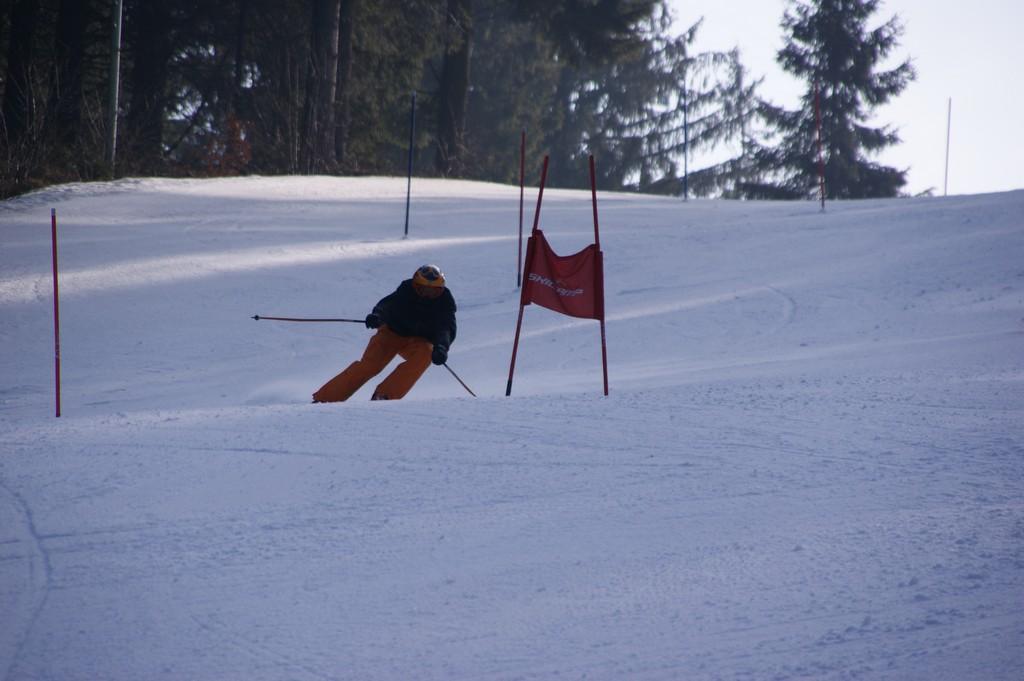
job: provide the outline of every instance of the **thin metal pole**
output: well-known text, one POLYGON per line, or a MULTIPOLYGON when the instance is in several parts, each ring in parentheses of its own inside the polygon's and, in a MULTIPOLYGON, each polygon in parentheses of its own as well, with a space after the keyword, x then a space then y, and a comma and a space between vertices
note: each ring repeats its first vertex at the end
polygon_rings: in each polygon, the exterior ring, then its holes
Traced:
POLYGON ((684 166, 683 189, 683 196, 684 202, 688 202, 688 167, 689 145, 688 108, 688 96, 686 86, 684 81, 683 92, 684 124, 684 166))
POLYGON ((359 319, 329 318, 296 318, 254 315, 251 319, 258 320, 270 320, 294 322, 343 322, 365 324, 365 320, 359 319))
POLYGON ((416 97, 416 91, 413 89, 411 100, 410 125, 409 150, 408 152, 407 195, 404 236, 408 237, 409 227, 409 219, 411 195, 411 181, 413 169, 413 162, 415 129, 416 97))
POLYGON ((109 74, 109 87, 107 145, 107 159, 110 178, 114 177, 116 161, 116 148, 119 90, 119 81, 122 14, 122 0, 113 0, 112 11, 113 17, 112 40, 111 47, 112 51, 109 74))
POLYGON ((476 395, 456 373, 445 363, 443 365, 452 375, 473 397, 477 397, 476 395))
POLYGON ((825 165, 823 153, 822 130, 822 120, 820 106, 820 92, 817 84, 815 84, 815 101, 814 99, 817 134, 817 140, 819 163, 819 188, 821 207, 821 211, 825 212, 825 165))
POLYGON ((55 416, 59 418, 61 414, 60 343, 59 322, 59 302, 57 244, 57 226, 55 209, 51 208, 52 263, 53 277, 54 317, 54 341, 55 363, 55 416))
POLYGON ((951 124, 951 112, 952 100, 950 96, 948 101, 947 118, 947 134, 946 145, 945 162, 944 185, 944 196, 948 196, 948 181, 949 159, 950 136, 951 124))

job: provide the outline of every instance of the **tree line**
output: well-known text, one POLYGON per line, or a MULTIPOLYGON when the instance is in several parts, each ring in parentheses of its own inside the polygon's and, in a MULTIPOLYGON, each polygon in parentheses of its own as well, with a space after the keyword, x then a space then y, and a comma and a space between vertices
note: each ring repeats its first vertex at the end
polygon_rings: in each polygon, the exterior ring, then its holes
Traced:
POLYGON ((579 188, 587 184, 586 156, 597 155, 600 189, 736 197, 806 198, 817 191, 821 166, 830 197, 895 196, 906 181, 905 172, 871 162, 870 154, 899 141, 895 130, 867 125, 872 111, 902 90, 914 75, 909 61, 883 72, 878 65, 896 46, 902 27, 895 17, 875 28, 868 26, 878 0, 792 0, 780 24, 788 39, 779 63, 808 84, 801 106, 791 111, 763 100, 737 52, 696 52, 700 22, 675 36, 666 0, 119 0, 0 0, 0 164, 0 198, 56 182, 140 175, 205 176, 249 174, 405 174, 412 94, 418 103, 414 143, 417 174, 517 183, 520 130, 527 130, 528 158, 551 155, 550 185, 579 188), (687 167, 693 153, 722 146, 737 150, 728 159, 697 170, 687 167), (112 112, 113 27, 120 17, 119 96, 112 112), (113 166, 106 146, 116 125, 116 151, 113 166))

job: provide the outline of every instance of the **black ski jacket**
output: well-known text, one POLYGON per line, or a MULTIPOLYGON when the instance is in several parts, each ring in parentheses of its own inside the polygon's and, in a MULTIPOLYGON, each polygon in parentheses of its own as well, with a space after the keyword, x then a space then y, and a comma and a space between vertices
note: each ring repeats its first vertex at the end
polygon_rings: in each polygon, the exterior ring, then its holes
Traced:
POLYGON ((413 288, 412 279, 402 281, 396 291, 377 302, 373 310, 390 329, 402 337, 414 336, 426 338, 435 346, 442 347, 447 351, 456 336, 457 329, 455 313, 456 304, 450 290, 445 288, 440 298, 431 299, 419 296, 413 288))

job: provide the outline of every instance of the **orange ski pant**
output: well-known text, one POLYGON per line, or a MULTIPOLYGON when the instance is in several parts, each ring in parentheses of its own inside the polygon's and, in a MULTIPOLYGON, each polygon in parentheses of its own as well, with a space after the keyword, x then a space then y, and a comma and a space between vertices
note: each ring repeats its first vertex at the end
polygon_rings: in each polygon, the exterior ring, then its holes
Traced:
POLYGON ((403 337, 392 331, 386 325, 381 327, 369 342, 361 358, 325 384, 312 396, 315 402, 332 402, 345 401, 369 380, 379 373, 398 355, 404 360, 375 389, 372 399, 399 399, 406 395, 430 365, 433 346, 427 339, 420 337, 403 337))

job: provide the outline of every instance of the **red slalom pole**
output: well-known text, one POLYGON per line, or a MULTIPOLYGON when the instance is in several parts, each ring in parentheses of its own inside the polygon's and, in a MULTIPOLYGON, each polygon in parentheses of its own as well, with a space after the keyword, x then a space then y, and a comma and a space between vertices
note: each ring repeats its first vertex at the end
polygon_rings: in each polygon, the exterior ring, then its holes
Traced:
MULTIPOLYGON (((521 297, 512 353, 508 378, 505 395, 510 396, 511 392, 521 330, 524 315, 525 305, 523 301, 527 294, 525 287, 521 292, 521 297)), ((535 241, 532 236, 528 241, 526 257, 528 265, 532 263, 532 259, 535 241)), ((546 178, 547 159, 545 159, 545 167, 541 182, 541 193, 542 195, 544 182, 546 178)), ((537 210, 539 214, 539 201, 537 210)))
POLYGON ((521 303, 519 310, 512 355, 510 363, 510 368, 505 395, 510 397, 512 387, 514 371, 516 361, 517 353, 525 306, 521 303))
POLYGON ((539 224, 540 209, 545 185, 549 162, 549 157, 545 156, 543 163, 542 172, 534 220, 531 234, 537 231, 539 224))
POLYGON ((523 217, 524 209, 525 169, 525 146, 526 132, 524 128, 521 134, 520 165, 520 191, 519 214, 519 246, 517 266, 517 288, 521 287, 522 259, 523 217))
POLYGON ((600 297, 599 307, 600 311, 600 328, 604 395, 608 396, 609 392, 608 381, 608 371, 606 341, 604 302, 603 259, 603 254, 600 249, 596 185, 596 176, 594 155, 589 156, 589 165, 592 195, 592 202, 595 237, 595 243, 598 253, 598 270, 601 279, 598 283, 597 292, 600 297))
POLYGON ((595 160, 593 155, 589 155, 589 166, 592 195, 592 207, 594 224, 595 238, 595 244, 598 250, 600 250, 600 246, 597 203, 596 186, 596 179, 595 160))
POLYGON ((56 210, 51 207, 52 266, 53 274, 54 320, 55 377, 55 416, 59 418, 61 414, 61 391, 60 368, 59 302, 58 279, 57 234, 56 210))
MULTIPOLYGON (((506 395, 510 397, 516 360, 525 305, 523 301, 527 293, 525 287, 521 293, 521 300, 511 360, 508 380, 506 388, 506 395)), ((549 161, 549 157, 545 156, 543 164, 533 226, 533 232, 538 231, 540 210, 546 180, 549 161)), ((531 234, 530 240, 528 241, 526 259, 528 263, 532 262, 533 244, 535 243, 531 234)))

